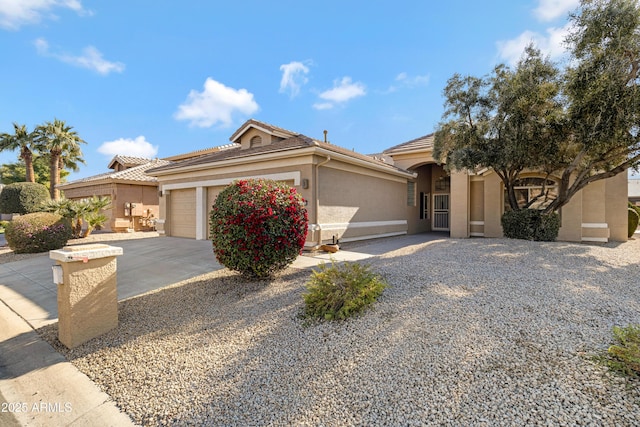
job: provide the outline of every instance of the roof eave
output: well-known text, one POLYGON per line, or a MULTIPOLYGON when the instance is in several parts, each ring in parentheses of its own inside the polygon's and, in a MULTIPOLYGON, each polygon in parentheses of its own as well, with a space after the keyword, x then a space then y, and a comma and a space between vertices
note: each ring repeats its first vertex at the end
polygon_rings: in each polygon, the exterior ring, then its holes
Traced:
POLYGON ((342 161, 386 173, 407 178, 415 178, 417 174, 384 164, 379 165, 374 162, 367 161, 319 146, 315 145, 307 147, 294 147, 251 156, 230 159, 182 167, 176 167, 162 171, 147 170, 147 174, 158 177, 198 171, 213 168, 219 168, 241 164, 254 163, 262 161, 282 158, 284 153, 296 152, 294 157, 299 157, 307 155, 319 154, 325 156, 329 156, 342 161))

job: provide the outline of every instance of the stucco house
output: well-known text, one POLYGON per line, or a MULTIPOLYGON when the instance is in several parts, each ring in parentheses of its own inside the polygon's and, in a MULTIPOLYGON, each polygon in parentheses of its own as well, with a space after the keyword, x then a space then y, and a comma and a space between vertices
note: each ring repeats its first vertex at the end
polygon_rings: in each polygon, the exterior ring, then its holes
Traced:
POLYGON ((414 174, 372 157, 363 155, 336 145, 255 120, 247 120, 230 138, 231 144, 221 147, 220 151, 154 168, 146 172, 157 177, 161 194, 158 230, 166 235, 202 239, 207 239, 209 234, 208 215, 218 193, 234 180, 260 177, 283 181, 295 187, 307 201, 310 222, 307 244, 311 246, 337 238, 343 241, 406 234, 409 228, 406 216, 407 200, 407 181, 414 178, 414 174))
POLYGON ((628 179, 628 201, 636 205, 640 205, 640 179, 628 179))
POLYGON ((65 198, 72 200, 79 200, 91 197, 95 195, 111 198, 111 208, 104 211, 109 219, 103 228, 107 231, 126 231, 130 230, 141 231, 152 230, 159 215, 157 178, 146 174, 146 170, 155 167, 171 163, 167 160, 151 159, 122 155, 117 155, 110 161, 108 168, 112 171, 61 184, 57 187, 64 192, 65 198))
MULTIPOLYGON (((176 161, 147 170, 147 174, 157 177, 160 192, 158 230, 165 235, 202 239, 209 238, 208 215, 218 193, 227 185, 237 179, 268 178, 286 182, 295 187, 307 201, 310 222, 307 245, 312 246, 338 239, 346 241, 431 231, 449 232, 452 237, 462 238, 475 236, 498 237, 503 236, 500 219, 505 207, 503 186, 497 175, 488 170, 475 173, 455 172, 450 174, 433 159, 433 135, 428 135, 388 148, 381 156, 366 156, 330 143, 316 139, 256 120, 247 120, 230 138, 231 143, 205 155, 176 161)), ((585 242, 626 241, 627 208, 626 176, 622 175, 590 184, 578 194, 561 211, 560 240, 585 242)), ((526 198, 541 184, 542 177, 524 174, 519 197, 526 198)), ((552 188, 555 183, 552 179, 546 185, 552 188)))
MULTIPOLYGON (((392 158, 395 166, 417 173, 417 177, 413 180, 418 201, 407 217, 410 233, 432 230, 449 229, 451 237, 463 238, 475 236, 502 237, 501 217, 505 210, 505 193, 503 184, 497 174, 485 169, 474 173, 454 172, 449 175, 437 164, 433 157, 434 134, 430 134, 387 149, 384 153, 392 158)), ((609 179, 593 182, 576 194, 561 210, 561 226, 557 240, 581 242, 627 241, 627 176, 623 173, 609 179)), ((522 175, 521 186, 517 188, 519 198, 528 201, 541 188, 544 177, 532 173, 522 175)), ((550 177, 545 187, 553 192, 560 177, 550 177)))

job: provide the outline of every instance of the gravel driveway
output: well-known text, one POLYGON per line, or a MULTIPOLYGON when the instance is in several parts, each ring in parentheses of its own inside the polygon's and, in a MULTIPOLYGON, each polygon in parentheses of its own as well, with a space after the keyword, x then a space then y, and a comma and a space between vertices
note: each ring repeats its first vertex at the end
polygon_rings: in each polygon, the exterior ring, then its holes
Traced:
POLYGON ((457 426, 532 425, 595 425, 628 426, 640 424, 640 385, 612 375, 590 358, 609 347, 612 326, 640 322, 640 241, 599 246, 562 243, 540 243, 499 239, 449 239, 413 246, 369 260, 373 268, 387 278, 391 286, 374 307, 362 315, 345 322, 305 324, 299 317, 308 271, 289 270, 271 282, 246 283, 225 269, 121 303, 119 329, 69 352, 57 345, 55 324, 39 331, 116 401, 137 423, 145 425, 331 425, 453 425, 457 426))

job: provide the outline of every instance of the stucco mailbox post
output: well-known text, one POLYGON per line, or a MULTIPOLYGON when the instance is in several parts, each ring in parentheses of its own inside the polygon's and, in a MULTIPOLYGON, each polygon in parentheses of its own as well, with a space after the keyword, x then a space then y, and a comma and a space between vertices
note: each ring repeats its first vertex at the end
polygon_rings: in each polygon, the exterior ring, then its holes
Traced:
POLYGON ((50 251, 50 258, 57 262, 53 269, 54 281, 57 285, 59 341, 69 348, 73 348, 91 339, 101 335, 117 327, 118 323, 117 298, 116 257, 123 254, 122 248, 103 244, 88 244, 90 245, 67 246, 60 250, 50 251))

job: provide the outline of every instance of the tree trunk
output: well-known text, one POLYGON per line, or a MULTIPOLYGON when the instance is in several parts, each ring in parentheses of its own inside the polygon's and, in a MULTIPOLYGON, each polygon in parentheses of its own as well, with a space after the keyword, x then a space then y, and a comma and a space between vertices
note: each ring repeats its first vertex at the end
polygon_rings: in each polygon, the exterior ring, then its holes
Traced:
POLYGON ((50 195, 53 200, 58 200, 60 197, 60 193, 57 187, 60 181, 59 158, 60 154, 56 152, 51 152, 50 159, 50 195))
POLYGON ((35 174, 33 164, 33 156, 31 151, 27 149, 23 149, 22 154, 21 152, 21 157, 25 163, 26 171, 26 182, 35 183, 35 174))

